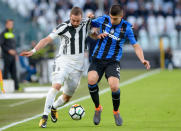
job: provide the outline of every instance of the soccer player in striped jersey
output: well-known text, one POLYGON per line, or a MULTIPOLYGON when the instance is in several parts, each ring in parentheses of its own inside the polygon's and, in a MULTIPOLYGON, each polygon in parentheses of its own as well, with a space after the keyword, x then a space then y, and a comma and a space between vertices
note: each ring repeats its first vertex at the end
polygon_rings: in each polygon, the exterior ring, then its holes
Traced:
POLYGON ((98 83, 101 79, 104 73, 107 79, 112 92, 113 112, 115 120, 115 122, 117 126, 121 126, 122 124, 122 119, 119 112, 120 98, 119 80, 120 78, 120 60, 122 56, 122 47, 126 40, 126 38, 128 38, 134 49, 137 56, 141 62, 147 68, 145 69, 149 69, 150 67, 149 61, 145 60, 144 57, 142 49, 139 45, 136 40, 132 29, 132 25, 123 19, 123 8, 119 5, 112 5, 112 6, 110 10, 109 15, 105 15, 92 20, 90 24, 94 27, 100 28, 100 35, 98 35, 99 40, 97 42, 92 55, 93 59, 88 71, 88 85, 90 94, 93 101, 95 105, 95 112, 93 120, 95 125, 97 125, 100 123, 102 107, 100 104, 98 90, 99 92, 98 83))
POLYGON ((23 52, 19 55, 26 56, 32 56, 35 52, 39 50, 45 46, 53 40, 58 37, 60 38, 60 45, 59 52, 56 58, 55 59, 55 63, 52 75, 52 87, 49 91, 46 99, 43 116, 42 117, 39 124, 40 127, 45 128, 47 125, 48 114, 51 112, 51 120, 55 123, 57 120, 58 116, 57 111, 57 107, 62 106, 69 101, 76 89, 79 83, 84 68, 84 49, 86 48, 85 41, 85 40, 89 33, 91 19, 83 20, 82 19, 82 10, 78 7, 74 7, 71 11, 70 16, 70 20, 65 22, 61 24, 51 33, 37 44, 33 50, 25 52, 23 52), (63 93, 54 103, 54 100, 58 92, 62 86, 63 85, 64 85, 63 92, 63 93))

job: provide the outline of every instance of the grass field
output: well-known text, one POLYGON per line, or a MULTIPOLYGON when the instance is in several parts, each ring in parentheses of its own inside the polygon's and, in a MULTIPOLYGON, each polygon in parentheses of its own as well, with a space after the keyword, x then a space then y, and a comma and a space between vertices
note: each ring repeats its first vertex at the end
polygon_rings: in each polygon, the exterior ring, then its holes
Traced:
MULTIPOLYGON (((91 99, 87 99, 78 103, 82 105, 85 109, 86 113, 84 118, 80 121, 76 121, 72 120, 68 114, 68 110, 71 105, 60 110, 59 111, 59 119, 56 124, 52 123, 50 119, 48 120, 48 124, 46 129, 42 129, 38 127, 38 125, 40 118, 37 118, 27 122, 19 124, 5 130, 14 131, 21 131, 25 130, 32 131, 30 130, 37 131, 41 130, 56 131, 56 130, 73 131, 97 130, 102 131, 108 130, 137 131, 181 131, 181 104, 180 100, 181 88, 181 70, 175 70, 173 71, 164 71, 135 82, 121 87, 121 97, 120 112, 122 116, 124 121, 123 126, 119 127, 115 126, 112 109, 111 91, 105 93, 100 96, 101 103, 103 107, 102 118, 100 125, 96 126, 94 125, 92 120, 94 112, 94 106, 91 99)), ((21 106, 14 109, 8 109, 7 105, 13 103, 18 100, 7 100, 1 101, 0 108, 1 112, 0 117, 0 125, 1 127, 10 123, 14 121, 21 120, 24 118, 30 117, 43 111, 44 99, 40 100, 37 100, 27 104, 21 106)), ((141 70, 126 70, 121 72, 121 82, 122 82, 138 75, 145 72, 141 70)), ((77 91, 72 100, 88 95, 88 91, 87 87, 86 78, 82 79, 80 88, 77 91)), ((108 87, 105 78, 100 84, 101 90, 108 87)))

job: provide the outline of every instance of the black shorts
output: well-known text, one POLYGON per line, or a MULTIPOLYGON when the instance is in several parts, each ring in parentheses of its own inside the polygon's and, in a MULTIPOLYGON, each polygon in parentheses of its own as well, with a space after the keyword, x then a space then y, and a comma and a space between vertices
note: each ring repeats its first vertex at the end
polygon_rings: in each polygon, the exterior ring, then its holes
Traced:
POLYGON ((98 83, 100 81, 104 73, 105 73, 105 76, 107 79, 112 76, 117 78, 120 79, 120 63, 117 61, 109 60, 105 60, 95 59, 96 58, 92 59, 92 61, 89 67, 88 73, 90 71, 96 71, 98 73, 99 77, 98 83))

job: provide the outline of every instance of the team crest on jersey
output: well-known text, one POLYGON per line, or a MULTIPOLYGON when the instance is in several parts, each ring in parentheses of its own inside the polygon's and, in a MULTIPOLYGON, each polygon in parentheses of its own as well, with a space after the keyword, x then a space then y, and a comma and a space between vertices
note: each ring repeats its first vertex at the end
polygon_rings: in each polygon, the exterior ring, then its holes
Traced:
POLYGON ((114 29, 111 29, 110 34, 114 34, 114 29))

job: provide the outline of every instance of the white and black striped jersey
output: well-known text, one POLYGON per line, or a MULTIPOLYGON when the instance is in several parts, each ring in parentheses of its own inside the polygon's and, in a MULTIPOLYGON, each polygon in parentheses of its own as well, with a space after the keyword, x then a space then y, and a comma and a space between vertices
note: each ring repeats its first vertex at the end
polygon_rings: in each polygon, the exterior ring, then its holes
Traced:
POLYGON ((74 55, 84 53, 84 50, 88 47, 85 44, 85 40, 87 36, 89 31, 90 31, 90 24, 91 20, 89 19, 83 19, 80 25, 77 27, 76 28, 71 25, 70 21, 67 21, 57 26, 55 30, 53 30, 53 32, 48 35, 53 39, 60 37, 60 46, 58 56, 63 55, 74 55))
POLYGON ((83 19, 81 23, 77 28, 75 28, 71 25, 70 21, 67 21, 57 26, 55 30, 51 33, 48 35, 53 39, 54 39, 58 37, 60 38, 60 44, 59 51, 55 59, 55 64, 58 69, 60 65, 61 66, 67 66, 67 64, 70 68, 70 70, 74 69, 82 71, 84 70, 84 51, 87 47, 85 43, 85 40, 88 35, 90 31, 90 27, 91 19, 83 19))

